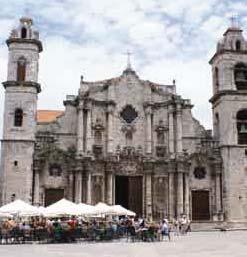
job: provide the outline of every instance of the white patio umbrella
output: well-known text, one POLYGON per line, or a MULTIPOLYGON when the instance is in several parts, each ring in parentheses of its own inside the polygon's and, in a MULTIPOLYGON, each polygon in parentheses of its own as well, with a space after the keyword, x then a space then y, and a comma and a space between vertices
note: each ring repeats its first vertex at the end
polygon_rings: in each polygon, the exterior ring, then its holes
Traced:
POLYGON ((78 203, 80 204, 77 204, 80 215, 86 216, 90 216, 95 214, 95 208, 94 206, 83 203, 78 203))
POLYGON ((31 205, 23 201, 18 199, 19 200, 15 200, 15 201, 5 205, 0 208, 0 212, 2 215, 6 214, 17 215, 21 217, 28 216, 39 216, 40 214, 40 213, 37 207, 31 205))
POLYGON ((74 203, 70 201, 63 198, 57 202, 45 208, 45 209, 43 212, 44 216, 50 217, 69 216, 74 215, 78 215, 80 214, 78 206, 74 203))
POLYGON ((92 214, 97 215, 112 215, 112 206, 110 206, 104 203, 100 202, 94 206, 95 210, 96 211, 92 214))
POLYGON ((43 215, 46 209, 46 208, 42 206, 39 206, 37 207, 39 212, 43 215))
POLYGON ((13 215, 6 213, 0 213, 0 218, 12 218, 13 216, 13 215))
POLYGON ((121 215, 130 216, 136 216, 136 212, 135 214, 134 212, 127 209, 120 205, 115 205, 111 206, 112 211, 112 215, 116 215, 121 216, 121 215))

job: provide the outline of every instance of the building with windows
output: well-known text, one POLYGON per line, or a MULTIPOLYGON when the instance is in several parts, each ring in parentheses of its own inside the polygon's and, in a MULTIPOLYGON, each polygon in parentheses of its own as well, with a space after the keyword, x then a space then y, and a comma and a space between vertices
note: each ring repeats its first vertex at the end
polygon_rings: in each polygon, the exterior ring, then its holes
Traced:
POLYGON ((78 95, 69 95, 64 102, 65 111, 45 110, 37 110, 37 97, 42 88, 38 81, 38 62, 42 47, 38 32, 33 29, 33 21, 29 18, 21 18, 19 26, 13 30, 6 42, 9 50, 8 75, 7 79, 3 84, 5 90, 4 125, 1 152, 1 204, 17 198, 36 204, 47 205, 63 197, 73 201, 94 204, 100 201, 110 204, 120 204, 150 219, 172 218, 185 214, 195 221, 227 222, 231 224, 243 224, 247 221, 247 43, 243 37, 241 29, 234 26, 227 29, 222 40, 218 43, 216 52, 210 61, 213 77, 213 95, 211 99, 213 114, 213 132, 205 129, 192 115, 191 110, 193 106, 190 101, 176 94, 175 84, 163 85, 141 79, 129 63, 119 77, 93 82, 86 81, 81 77, 78 95))

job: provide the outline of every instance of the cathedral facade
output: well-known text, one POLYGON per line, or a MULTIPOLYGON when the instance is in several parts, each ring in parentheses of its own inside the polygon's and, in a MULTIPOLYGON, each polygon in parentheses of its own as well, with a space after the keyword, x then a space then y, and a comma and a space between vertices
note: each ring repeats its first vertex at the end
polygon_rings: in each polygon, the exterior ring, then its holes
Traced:
POLYGON ((43 51, 38 31, 33 29, 33 21, 28 18, 22 18, 18 27, 12 31, 6 42, 9 50, 8 75, 7 80, 3 84, 5 91, 3 138, 1 142, 1 161, 0 172, 1 205, 18 198, 34 204, 46 206, 64 197, 74 202, 120 204, 134 211, 140 216, 156 220, 166 217, 171 218, 185 214, 194 221, 211 221, 239 223, 247 223, 247 44, 242 35, 242 30, 236 27, 228 28, 222 40, 218 43, 216 52, 210 61, 213 77, 213 95, 211 99, 213 114, 213 132, 204 128, 192 115, 191 111, 193 106, 190 101, 176 94, 175 82, 170 85, 162 85, 141 79, 129 64, 119 77, 93 82, 86 81, 81 77, 78 95, 68 95, 64 103, 65 111, 45 110, 37 110, 37 97, 42 88, 38 81, 38 67, 39 53, 43 51))

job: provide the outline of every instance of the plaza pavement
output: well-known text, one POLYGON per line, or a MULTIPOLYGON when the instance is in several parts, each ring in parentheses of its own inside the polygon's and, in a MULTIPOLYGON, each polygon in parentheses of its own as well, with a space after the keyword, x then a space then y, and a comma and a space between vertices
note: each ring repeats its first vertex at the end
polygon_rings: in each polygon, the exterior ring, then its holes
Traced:
POLYGON ((120 242, 106 242, 88 243, 86 242, 74 244, 53 244, 47 245, 43 244, 9 245, 0 245, 0 257, 140 257, 200 257, 247 257, 247 231, 229 231, 227 232, 193 232, 185 236, 173 237, 171 242, 164 241, 151 243, 139 242, 132 243, 125 240, 120 242))

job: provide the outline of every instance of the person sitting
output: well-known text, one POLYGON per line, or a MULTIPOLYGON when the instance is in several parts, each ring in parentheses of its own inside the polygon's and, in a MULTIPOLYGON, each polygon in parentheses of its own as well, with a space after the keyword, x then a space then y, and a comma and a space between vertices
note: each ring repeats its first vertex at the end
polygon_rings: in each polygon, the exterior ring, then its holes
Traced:
POLYGON ((146 226, 144 217, 143 219, 140 220, 139 226, 140 228, 144 228, 146 226))
POLYGON ((137 236, 136 231, 134 226, 130 224, 127 228, 127 242, 129 237, 132 241, 133 243, 135 241, 136 237, 137 236))

